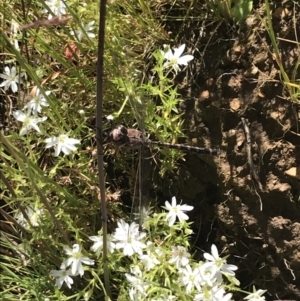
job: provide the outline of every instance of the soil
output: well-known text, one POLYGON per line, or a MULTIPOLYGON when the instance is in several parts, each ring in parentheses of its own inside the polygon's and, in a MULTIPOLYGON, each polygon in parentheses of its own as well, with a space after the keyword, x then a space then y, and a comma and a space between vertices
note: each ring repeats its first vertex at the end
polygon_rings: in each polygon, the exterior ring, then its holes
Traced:
MULTIPOLYGON (((282 83, 282 78, 268 34, 259 17, 265 17, 265 8, 262 2, 255 1, 252 14, 238 25, 229 22, 205 20, 188 22, 180 35, 182 43, 186 43, 188 53, 193 53, 195 58, 182 78, 180 74, 177 79, 184 99, 181 109, 184 113, 186 135, 196 144, 210 146, 221 145, 221 156, 216 158, 187 154, 186 161, 181 163, 178 182, 174 185, 166 184, 169 195, 176 195, 195 207, 193 216, 196 246, 209 252, 211 243, 215 243, 224 255, 230 254, 229 262, 235 264, 240 268, 237 277, 241 282, 241 287, 252 291, 252 286, 268 290, 266 300, 300 300, 300 171, 296 172, 300 165, 300 132, 299 127, 300 113, 299 108, 300 98, 298 94, 298 102, 292 102, 287 90, 282 83), (252 170, 249 165, 250 158, 253 162, 252 170), (249 130, 243 125, 243 119, 249 130)), ((273 24, 283 64, 287 74, 291 76, 300 54, 298 38, 300 38, 300 4, 296 1, 280 1, 272 4, 273 24)), ((179 24, 169 23, 165 25, 171 37, 177 37, 179 24)), ((296 78, 300 79, 300 68, 298 67, 296 78)))

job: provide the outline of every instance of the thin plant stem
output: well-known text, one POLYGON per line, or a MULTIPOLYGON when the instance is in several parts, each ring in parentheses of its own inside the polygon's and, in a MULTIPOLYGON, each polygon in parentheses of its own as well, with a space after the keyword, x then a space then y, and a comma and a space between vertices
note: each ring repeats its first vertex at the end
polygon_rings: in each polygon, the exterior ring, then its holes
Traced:
POLYGON ((98 175, 100 191, 101 210, 102 220, 103 246, 103 256, 104 276, 104 280, 106 292, 106 297, 111 298, 111 294, 109 278, 109 273, 107 253, 107 213, 106 202, 105 189, 104 166, 104 161, 103 156, 104 152, 103 147, 102 119, 103 115, 103 78, 104 56, 105 27, 106 5, 106 0, 101 0, 100 5, 98 43, 98 51, 97 58, 98 56, 97 71, 97 84, 96 107, 96 129, 98 161, 98 175))

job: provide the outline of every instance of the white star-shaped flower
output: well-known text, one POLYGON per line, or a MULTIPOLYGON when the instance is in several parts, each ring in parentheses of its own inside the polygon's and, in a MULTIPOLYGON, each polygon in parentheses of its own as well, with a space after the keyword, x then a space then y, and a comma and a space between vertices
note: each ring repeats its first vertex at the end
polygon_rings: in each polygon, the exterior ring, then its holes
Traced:
MULTIPOLYGON (((37 227, 40 225, 41 219, 41 218, 44 213, 43 209, 39 209, 37 208, 33 209, 29 206, 25 208, 25 212, 27 215, 31 224, 33 227, 37 227)), ((18 211, 16 215, 15 214, 15 218, 19 224, 28 229, 30 228, 30 226, 27 220, 21 211, 18 211)))
POLYGON ((127 273, 125 275, 127 279, 131 286, 131 288, 129 292, 130 299, 133 300, 143 300, 142 296, 145 297, 147 296, 146 292, 149 286, 149 283, 145 281, 141 271, 138 267, 134 267, 132 268, 131 269, 131 274, 127 273))
POLYGON ((52 137, 45 139, 46 146, 45 147, 45 148, 49 148, 53 146, 55 146, 55 156, 59 156, 59 155, 61 151, 65 154, 67 155, 71 153, 71 151, 76 151, 77 149, 77 147, 75 147, 75 144, 80 144, 80 140, 72 138, 69 138, 68 135, 64 134, 62 134, 57 137, 52 137))
POLYGON ((237 270, 237 266, 231 264, 227 264, 225 258, 220 258, 217 248, 214 244, 211 247, 211 254, 207 253, 204 253, 204 258, 209 261, 203 264, 202 268, 206 268, 211 269, 212 274, 217 277, 217 282, 220 283, 222 282, 222 274, 227 275, 234 276, 235 274, 233 271, 237 270))
POLYGON ((134 213, 135 219, 142 227, 144 229, 146 229, 148 225, 148 221, 150 220, 152 213, 153 213, 151 208, 148 206, 142 205, 138 207, 137 213, 134 213))
POLYGON ((199 268, 196 268, 192 269, 190 265, 186 265, 185 267, 180 270, 181 275, 179 278, 180 285, 184 286, 186 288, 186 292, 189 294, 195 287, 198 291, 201 291, 201 276, 199 270, 199 268))
POLYGON ((207 285, 211 287, 213 286, 213 285, 217 280, 216 275, 214 271, 214 270, 209 267, 206 267, 202 261, 200 264, 199 270, 202 280, 201 285, 207 285))
POLYGON ((65 282, 69 289, 70 289, 74 281, 73 280, 70 276, 71 275, 72 275, 71 269, 67 270, 64 269, 60 270, 51 270, 50 272, 50 276, 57 278, 56 280, 56 284, 55 285, 60 289, 64 282, 65 282))
MULTIPOLYGON (((160 264, 160 260, 157 257, 161 256, 163 253, 159 248, 158 246, 157 248, 149 247, 152 249, 147 250, 147 254, 140 255, 139 258, 147 271, 149 271, 155 267, 155 266, 160 264)), ((150 246, 148 245, 152 245, 151 243, 147 245, 150 246)))
POLYGON ((230 301, 232 296, 232 293, 230 293, 226 294, 226 292, 224 288, 215 284, 212 287, 208 286, 203 287, 201 292, 195 296, 193 300, 196 301, 230 301))
POLYGON ((142 249, 146 247, 146 245, 142 242, 141 241, 146 235, 146 233, 142 232, 140 234, 139 229, 139 225, 133 222, 130 225, 122 220, 118 222, 118 227, 113 237, 116 243, 116 249, 123 249, 124 256, 125 255, 131 256, 135 253, 139 253, 137 254, 142 255, 142 249))
POLYGON ((34 129, 39 133, 41 133, 41 131, 38 125, 37 124, 46 120, 47 120, 47 116, 41 117, 30 116, 27 111, 27 113, 25 113, 19 110, 13 112, 13 115, 15 119, 23 123, 23 125, 20 131, 20 134, 21 136, 26 134, 29 130, 34 129))
POLYGON ((70 34, 73 35, 77 36, 78 41, 81 41, 84 36, 86 35, 90 38, 95 38, 96 35, 92 32, 90 31, 93 31, 95 27, 94 25, 95 21, 90 21, 86 26, 82 25, 84 29, 85 30, 79 29, 74 31, 70 31, 70 34))
POLYGON ((182 65, 187 66, 188 62, 189 62, 195 58, 191 55, 187 55, 181 56, 185 48, 185 44, 182 44, 180 47, 176 48, 174 48, 174 53, 168 46, 164 46, 167 51, 163 51, 162 53, 167 61, 164 63, 163 67, 167 67, 166 68, 170 67, 175 71, 176 75, 180 69, 179 65, 182 65))
MULTIPOLYGON (((59 18, 61 18, 61 16, 66 14, 66 6, 64 2, 65 1, 59 0, 47 0, 49 1, 45 1, 46 5, 50 8, 51 12, 48 16, 48 18, 49 20, 56 16, 59 18)), ((48 9, 46 8, 42 11, 45 13, 49 13, 48 9)))
POLYGON ((64 247, 66 254, 70 256, 69 258, 62 263, 60 269, 65 269, 72 264, 71 269, 71 274, 76 276, 77 272, 80 276, 84 276, 84 271, 82 263, 86 264, 87 265, 94 265, 94 260, 92 260, 87 257, 83 256, 81 252, 81 248, 78 244, 74 244, 72 248, 72 249, 67 246, 64 247))
POLYGON ((176 264, 176 268, 179 269, 182 267, 186 266, 189 262, 189 258, 191 257, 191 254, 187 252, 185 247, 181 246, 172 246, 171 257, 171 258, 168 262, 173 264, 174 263, 176 264))
MULTIPOLYGON (((35 97, 32 98, 24 107, 24 109, 27 109, 29 113, 27 114, 31 114, 31 113, 35 116, 42 111, 42 106, 44 107, 48 107, 49 105, 46 99, 43 94, 40 94, 40 89, 38 89, 37 88, 35 97)), ((45 91, 45 94, 48 96, 51 92, 52 91, 45 91)))
POLYGON ((9 89, 9 86, 14 94, 15 93, 18 91, 18 87, 17 83, 19 83, 19 79, 20 79, 20 83, 22 83, 21 77, 26 77, 26 75, 23 71, 21 74, 17 74, 16 66, 15 68, 14 66, 10 69, 7 65, 4 69, 4 74, 0 74, 0 77, 4 79, 4 80, 0 85, 0 87, 4 87, 4 89, 5 91, 9 89))
POLYGON ((253 287, 253 293, 251 293, 243 299, 250 301, 265 301, 265 297, 261 295, 263 295, 267 290, 263 290, 259 289, 257 292, 254 286, 253 287))
MULTIPOLYGON (((92 251, 96 253, 97 257, 101 256, 100 255, 100 253, 103 248, 103 236, 101 235, 97 236, 90 236, 89 239, 93 241, 94 241, 94 243, 92 247, 90 248, 91 250, 92 251)), ((107 237, 107 248, 109 253, 113 253, 115 248, 115 244, 116 243, 112 242, 112 236, 108 234, 107 237)))
POLYGON ((165 203, 166 208, 169 212, 166 217, 166 222, 167 220, 169 222, 169 226, 171 226, 175 223, 176 219, 177 216, 180 222, 187 220, 190 218, 183 212, 192 210, 194 208, 193 206, 185 205, 177 205, 175 196, 172 199, 172 206, 167 200, 165 203))

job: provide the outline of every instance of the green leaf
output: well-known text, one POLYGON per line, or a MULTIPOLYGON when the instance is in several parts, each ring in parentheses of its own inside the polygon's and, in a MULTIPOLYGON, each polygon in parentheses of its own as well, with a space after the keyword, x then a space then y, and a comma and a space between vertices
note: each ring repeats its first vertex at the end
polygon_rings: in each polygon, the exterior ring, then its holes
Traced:
POLYGON ((231 9, 231 13, 235 21, 240 21, 244 19, 249 15, 252 10, 253 6, 253 1, 251 0, 237 0, 234 5, 231 9))

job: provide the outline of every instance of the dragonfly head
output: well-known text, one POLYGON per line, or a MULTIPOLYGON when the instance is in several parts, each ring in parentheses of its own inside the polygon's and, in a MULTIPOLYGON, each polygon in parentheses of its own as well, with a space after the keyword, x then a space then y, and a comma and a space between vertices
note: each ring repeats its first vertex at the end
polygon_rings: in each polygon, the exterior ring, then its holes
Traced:
POLYGON ((129 141, 127 128, 122 125, 117 125, 114 129, 113 128, 109 134, 109 137, 112 142, 118 145, 126 144, 129 141))

